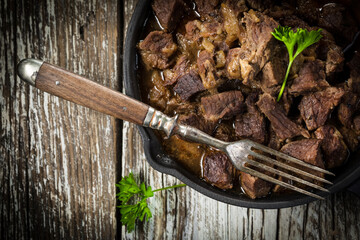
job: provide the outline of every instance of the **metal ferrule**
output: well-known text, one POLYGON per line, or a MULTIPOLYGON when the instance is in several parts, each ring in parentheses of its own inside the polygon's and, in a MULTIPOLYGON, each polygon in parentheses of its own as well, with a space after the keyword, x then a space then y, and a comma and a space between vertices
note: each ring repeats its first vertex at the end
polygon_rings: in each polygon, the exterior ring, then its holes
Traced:
POLYGON ((33 86, 35 86, 36 78, 39 71, 44 61, 39 60, 35 59, 24 59, 20 61, 17 66, 17 73, 20 78, 24 81, 33 86))
POLYGON ((177 124, 177 120, 178 116, 172 117, 170 117, 159 111, 158 111, 151 107, 149 107, 148 111, 143 123, 143 126, 153 128, 151 129, 161 130, 165 132, 168 138, 169 137, 173 134, 174 129, 177 124))

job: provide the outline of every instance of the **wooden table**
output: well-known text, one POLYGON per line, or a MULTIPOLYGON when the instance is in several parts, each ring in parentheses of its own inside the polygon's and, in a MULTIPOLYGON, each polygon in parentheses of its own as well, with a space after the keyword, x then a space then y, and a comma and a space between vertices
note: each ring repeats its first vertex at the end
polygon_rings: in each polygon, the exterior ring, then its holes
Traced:
POLYGON ((127 25, 135 6, 135 1, 86 1, 76 0, 50 1, 0 0, 0 167, 0 239, 127 239, 316 239, 360 239, 360 202, 358 197, 346 192, 336 194, 323 201, 317 201, 307 205, 277 210, 259 210, 235 207, 212 200, 187 187, 171 191, 158 193, 149 202, 154 217, 147 223, 139 223, 133 233, 127 233, 120 225, 115 196, 115 183, 124 175, 132 171, 137 179, 157 188, 178 183, 175 178, 154 171, 146 162, 139 134, 135 126, 49 95, 25 84, 16 75, 15 69, 18 61, 27 57, 42 59, 94 80, 109 87, 122 91, 122 61, 123 42, 127 25))

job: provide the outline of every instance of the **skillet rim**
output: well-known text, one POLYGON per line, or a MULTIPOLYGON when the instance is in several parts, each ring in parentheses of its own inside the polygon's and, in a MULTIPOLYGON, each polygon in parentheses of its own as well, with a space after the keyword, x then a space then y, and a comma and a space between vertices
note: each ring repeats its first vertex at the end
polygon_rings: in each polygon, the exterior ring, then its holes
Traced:
MULTIPOLYGON (((145 155, 148 162, 155 170, 175 177, 197 191, 215 200, 236 206, 243 207, 261 209, 276 209, 296 206, 309 203, 317 199, 297 193, 291 194, 272 194, 264 198, 252 199, 248 198, 245 194, 237 194, 221 190, 208 184, 163 153, 161 144, 152 129, 137 126, 141 136, 143 143, 145 155)), ((139 62, 136 45, 139 40, 142 30, 146 22, 151 10, 150 5, 151 1, 143 0, 139 0, 130 21, 127 29, 123 55, 123 81, 126 95, 141 100, 138 81, 137 68, 139 62)), ((334 184, 329 187, 325 187, 331 192, 329 193, 318 191, 313 192, 323 197, 329 197, 330 193, 334 193, 344 189, 356 180, 360 175, 360 152, 359 150, 350 156, 349 160, 340 170, 341 174, 332 179, 334 184)))

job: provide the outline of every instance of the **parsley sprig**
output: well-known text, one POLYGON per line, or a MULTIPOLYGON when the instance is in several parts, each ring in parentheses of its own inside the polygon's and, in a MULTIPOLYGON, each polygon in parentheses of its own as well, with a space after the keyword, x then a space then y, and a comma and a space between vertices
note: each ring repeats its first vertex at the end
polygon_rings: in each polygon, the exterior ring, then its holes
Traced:
POLYGON ((307 29, 298 28, 295 34, 291 28, 292 27, 284 26, 279 26, 271 33, 277 40, 281 41, 285 44, 289 54, 289 61, 288 66, 284 80, 278 96, 277 101, 279 101, 282 95, 285 88, 289 73, 294 60, 301 52, 311 45, 319 41, 323 37, 320 33, 323 29, 313 30, 309 32, 307 29), (294 52, 296 45, 296 50, 294 54, 294 52))
POLYGON ((132 173, 130 173, 129 176, 125 176, 116 186, 119 190, 116 196, 120 200, 121 204, 118 208, 120 208, 121 218, 122 224, 126 226, 128 232, 134 231, 136 219, 149 221, 152 215, 147 203, 147 199, 154 196, 154 192, 176 188, 186 186, 186 184, 180 184, 163 188, 152 190, 151 186, 147 187, 146 188, 145 183, 137 184, 132 173), (130 200, 134 200, 135 204, 129 204, 130 200))

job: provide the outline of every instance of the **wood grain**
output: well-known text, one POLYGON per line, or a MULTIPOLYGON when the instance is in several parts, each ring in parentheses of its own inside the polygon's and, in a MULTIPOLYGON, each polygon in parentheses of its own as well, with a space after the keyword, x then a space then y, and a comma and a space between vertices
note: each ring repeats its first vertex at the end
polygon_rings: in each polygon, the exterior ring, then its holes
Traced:
MULTIPOLYGON (((128 234, 123 226, 122 239, 360 239, 360 215, 359 198, 351 193, 339 193, 323 201, 317 201, 306 205, 276 210, 260 210, 237 207, 215 201, 187 187, 172 191, 157 193, 154 198, 148 201, 153 214, 153 218, 146 224, 139 223, 134 232, 128 234)), ((129 172, 133 172, 138 181, 144 181, 155 189, 179 183, 177 179, 155 171, 147 164, 143 151, 143 147, 136 126, 125 121, 123 131, 123 141, 122 174, 127 176, 129 172)), ((124 15, 125 31, 137 1, 127 0, 124 6, 124 15)))
MULTIPOLYGON (((171 185, 180 182, 174 178, 154 171, 146 162, 140 137, 135 126, 125 121, 122 131, 117 132, 120 122, 112 118, 42 92, 23 83, 16 77, 15 66, 19 60, 30 57, 42 59, 62 67, 113 89, 121 89, 122 38, 136 3, 130 0, 121 1, 79 0, 50 1, 0 0, 0 192, 0 239, 114 239, 116 235, 116 208, 114 183, 121 176, 116 176, 121 158, 122 175, 127 175, 131 170, 139 182, 144 181, 155 188, 171 185)), ((120 238, 127 239, 360 239, 360 199, 351 193, 343 192, 336 194, 325 200, 298 207, 275 210, 259 210, 235 207, 212 200, 189 188, 182 188, 171 191, 157 193, 148 203, 154 215, 148 224, 139 223, 133 233, 127 234, 123 226, 120 238)))
POLYGON ((140 125, 142 125, 149 108, 149 106, 114 90, 108 88, 88 79, 65 70, 45 62, 42 65, 38 72, 35 83, 36 88, 74 103, 81 105, 108 115, 140 125))
POLYGON ((118 22, 118 12, 120 1, 84 1, 78 0, 50 1, 0 0, 0 7, 0 175, 0 239, 114 239, 116 231, 115 175, 116 171, 117 121, 110 117, 52 96, 25 84, 16 75, 15 68, 18 61, 24 58, 33 57, 55 64, 117 90, 119 85, 118 22))

